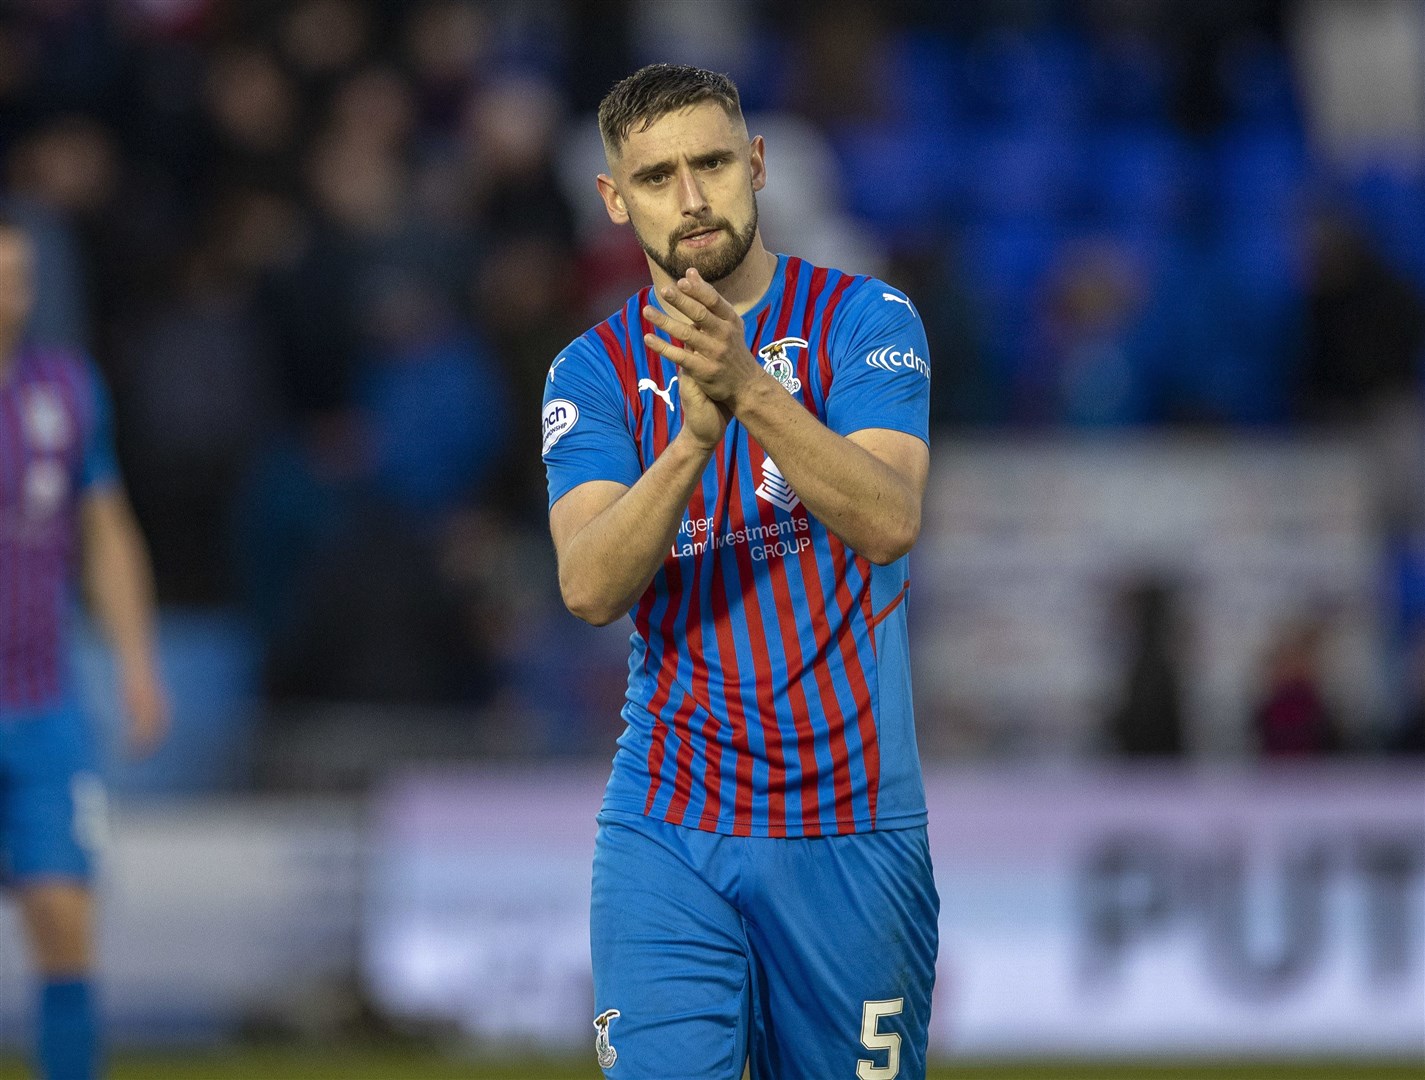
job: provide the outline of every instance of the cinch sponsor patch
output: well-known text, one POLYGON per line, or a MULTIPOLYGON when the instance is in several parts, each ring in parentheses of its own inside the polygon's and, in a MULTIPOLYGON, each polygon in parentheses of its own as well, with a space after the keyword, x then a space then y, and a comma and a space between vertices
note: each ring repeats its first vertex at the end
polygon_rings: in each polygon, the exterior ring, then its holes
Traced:
POLYGON ((575 426, 579 413, 576 404, 564 399, 553 399, 544 406, 542 417, 542 454, 547 454, 564 434, 575 426))

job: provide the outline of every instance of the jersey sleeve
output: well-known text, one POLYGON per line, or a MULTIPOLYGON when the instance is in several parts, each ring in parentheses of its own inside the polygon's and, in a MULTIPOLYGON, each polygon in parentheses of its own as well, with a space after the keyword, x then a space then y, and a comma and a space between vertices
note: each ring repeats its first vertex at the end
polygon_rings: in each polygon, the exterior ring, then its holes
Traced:
POLYGON ((542 417, 542 456, 546 468, 549 507, 578 485, 595 480, 608 480, 632 486, 643 474, 636 444, 628 423, 626 403, 612 362, 602 350, 581 338, 559 355, 552 365, 545 382, 542 417))
POLYGON ((923 325, 909 298, 879 280, 869 279, 844 300, 831 340, 833 374, 827 401, 827 425, 842 436, 867 428, 884 428, 904 432, 929 442, 929 349, 923 325))
POLYGON ((89 419, 84 435, 84 443, 77 484, 79 491, 94 491, 117 487, 121 483, 114 443, 112 404, 102 378, 92 363, 86 362, 84 368, 90 390, 91 401, 89 419))

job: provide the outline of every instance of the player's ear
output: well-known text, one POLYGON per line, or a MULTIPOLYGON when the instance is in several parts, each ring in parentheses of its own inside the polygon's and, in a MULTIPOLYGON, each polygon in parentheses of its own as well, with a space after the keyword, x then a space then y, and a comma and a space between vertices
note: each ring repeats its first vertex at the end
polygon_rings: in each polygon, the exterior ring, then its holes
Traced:
POLYGON ((765 144, 762 136, 758 135, 751 139, 750 148, 750 163, 752 190, 761 191, 765 186, 766 181, 765 160, 765 144))
POLYGON ((612 177, 606 174, 598 174, 596 181, 599 193, 604 202, 609 218, 617 225, 627 224, 630 219, 622 197, 612 177))

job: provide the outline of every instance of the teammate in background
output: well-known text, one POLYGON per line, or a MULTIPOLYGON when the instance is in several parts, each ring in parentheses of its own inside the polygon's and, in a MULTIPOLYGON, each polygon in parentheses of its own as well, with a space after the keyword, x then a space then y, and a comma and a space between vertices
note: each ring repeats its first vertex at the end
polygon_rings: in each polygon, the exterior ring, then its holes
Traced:
POLYGON ((23 231, 0 218, 0 880, 16 890, 38 980, 36 1059, 40 1076, 53 1080, 92 1080, 101 1070, 92 974, 93 901, 89 883, 94 846, 104 826, 104 794, 95 771, 96 753, 65 664, 75 565, 81 566, 92 607, 117 652, 132 752, 153 750, 167 733, 168 710, 154 655, 151 574, 143 544, 119 481, 111 442, 108 406, 96 373, 81 358, 27 347, 21 338, 33 297, 32 247, 23 231))
POLYGON ((765 186, 764 140, 748 136, 735 86, 723 76, 694 68, 654 64, 615 85, 598 112, 609 170, 597 183, 610 219, 631 226, 647 256, 653 284, 558 355, 548 372, 542 442, 561 592, 572 613, 601 625, 629 612, 635 626, 622 733, 598 821, 591 919, 598 1062, 614 1080, 740 1080, 749 1061, 753 1080, 923 1078, 937 944, 938 901, 928 851, 925 802, 913 726, 906 634, 907 554, 918 536, 928 465, 928 345, 913 303, 887 284, 768 252, 759 234, 755 193, 765 186))

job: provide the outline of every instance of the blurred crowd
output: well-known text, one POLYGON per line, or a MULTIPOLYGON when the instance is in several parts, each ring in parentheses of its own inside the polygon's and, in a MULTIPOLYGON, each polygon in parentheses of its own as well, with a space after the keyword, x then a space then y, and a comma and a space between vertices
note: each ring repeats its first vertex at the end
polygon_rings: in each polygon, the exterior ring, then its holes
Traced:
MULTIPOLYGON (((730 72, 769 151, 763 220, 770 247, 884 276, 916 297, 935 355, 933 419, 940 431, 1191 426, 1233 430, 1345 426, 1377 440, 1394 481, 1380 511, 1395 580, 1391 616, 1403 651, 1425 638, 1425 549, 1419 408, 1425 341, 1425 18, 1412 0, 983 0, 420 0, 12 0, 0 7, 0 142, 5 200, 36 237, 42 275, 33 336, 90 352, 114 393, 122 463, 154 556, 162 603, 240 609, 260 636, 267 697, 492 706, 515 684, 554 694, 607 694, 609 678, 549 665, 568 623, 556 605, 534 421, 546 369, 561 347, 646 281, 633 239, 604 221, 591 180, 602 164, 592 113, 608 86, 643 63, 673 58, 730 72)), ((1291 631, 1273 656, 1284 686, 1310 668, 1310 630, 1291 631)), ((1258 711, 1265 746, 1303 705, 1285 690, 1258 711)), ((1163 599, 1144 595, 1145 654, 1162 648, 1163 599)))

